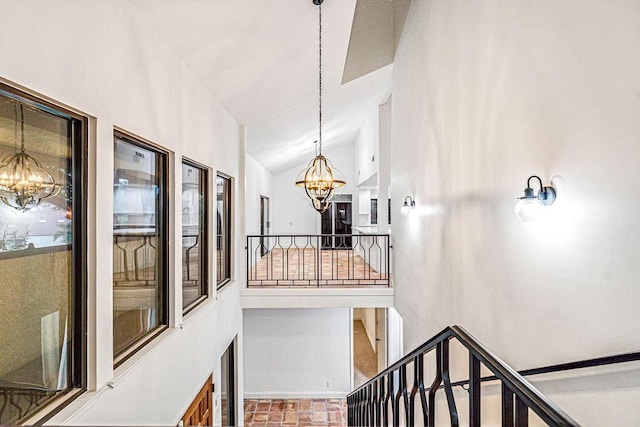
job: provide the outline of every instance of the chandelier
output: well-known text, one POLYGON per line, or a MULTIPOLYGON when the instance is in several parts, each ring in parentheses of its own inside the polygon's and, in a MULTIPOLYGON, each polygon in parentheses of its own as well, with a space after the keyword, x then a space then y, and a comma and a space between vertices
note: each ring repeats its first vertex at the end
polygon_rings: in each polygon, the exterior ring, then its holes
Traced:
POLYGON ((330 200, 334 195, 336 189, 345 186, 346 182, 336 176, 339 172, 326 157, 322 155, 322 20, 321 5, 324 0, 313 0, 313 3, 318 6, 319 14, 319 128, 318 149, 316 155, 309 163, 306 169, 300 172, 296 181, 296 186, 303 188, 307 197, 309 198, 314 209, 320 213, 324 212, 328 209, 330 200))
POLYGON ((35 207, 44 199, 56 195, 59 190, 52 175, 42 167, 41 163, 33 157, 26 153, 24 145, 25 134, 24 129, 24 107, 20 103, 21 127, 21 146, 20 151, 4 158, 0 164, 0 200, 9 206, 20 211, 24 211, 35 207))

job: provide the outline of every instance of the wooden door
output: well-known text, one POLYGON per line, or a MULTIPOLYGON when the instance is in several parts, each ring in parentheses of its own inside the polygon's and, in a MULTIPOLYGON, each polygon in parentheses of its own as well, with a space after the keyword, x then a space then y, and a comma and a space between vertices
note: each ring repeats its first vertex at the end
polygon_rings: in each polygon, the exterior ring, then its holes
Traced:
POLYGON ((205 384, 196 397, 182 418, 182 425, 187 426, 213 426, 212 395, 212 387, 213 379, 211 375, 207 380, 205 384))

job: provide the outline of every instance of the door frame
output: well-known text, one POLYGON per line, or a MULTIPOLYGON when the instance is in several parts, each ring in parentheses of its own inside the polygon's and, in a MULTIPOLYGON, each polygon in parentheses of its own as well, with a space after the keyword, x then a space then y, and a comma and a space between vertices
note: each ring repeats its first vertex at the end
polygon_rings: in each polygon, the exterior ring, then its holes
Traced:
MULTIPOLYGON (((239 411, 237 406, 238 398, 237 375, 237 335, 224 351, 221 357, 221 363, 224 356, 224 354, 228 352, 228 364, 225 371, 225 367, 221 365, 221 379, 226 373, 227 395, 227 402, 228 408, 226 425, 233 426, 237 425, 238 415, 239 411)), ((220 396, 224 392, 221 381, 220 392, 220 396)), ((220 408, 221 414, 224 409, 221 404, 220 408)))
MULTIPOLYGON (((260 195, 260 236, 270 236, 270 198, 266 196, 260 195), (265 216, 265 210, 266 212, 266 219, 265 216)), ((260 237, 261 257, 269 253, 268 241, 268 237, 260 237)))
POLYGON ((378 373, 384 369, 389 365, 387 361, 388 347, 387 343, 388 339, 387 310, 385 307, 375 307, 376 337, 375 336, 376 347, 376 352, 378 359, 378 373))

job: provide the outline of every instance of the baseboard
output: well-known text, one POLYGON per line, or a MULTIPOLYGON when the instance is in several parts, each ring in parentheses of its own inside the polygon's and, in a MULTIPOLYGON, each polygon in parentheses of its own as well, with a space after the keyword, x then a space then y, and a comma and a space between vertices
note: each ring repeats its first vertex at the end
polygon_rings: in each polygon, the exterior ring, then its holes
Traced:
POLYGON ((244 399, 311 399, 315 398, 320 399, 345 399, 349 392, 345 391, 331 391, 309 392, 245 392, 244 395, 244 399))

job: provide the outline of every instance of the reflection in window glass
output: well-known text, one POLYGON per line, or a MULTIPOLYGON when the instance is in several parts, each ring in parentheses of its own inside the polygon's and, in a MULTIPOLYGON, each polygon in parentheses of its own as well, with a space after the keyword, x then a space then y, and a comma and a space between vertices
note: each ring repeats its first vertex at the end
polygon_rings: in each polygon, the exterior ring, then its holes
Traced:
POLYGON ((31 416, 50 400, 72 387, 81 387, 80 370, 71 358, 72 353, 80 361, 82 353, 81 334, 74 334, 76 326, 81 325, 79 312, 83 309, 72 306, 76 293, 81 299, 83 286, 82 259, 75 256, 82 254, 81 246, 74 246, 74 239, 81 243, 83 237, 74 233, 74 228, 79 229, 82 216, 80 205, 74 207, 73 192, 81 193, 80 168, 84 119, 23 98, 7 87, 0 85, 0 319, 0 425, 14 425, 31 416), (39 184, 33 173, 21 173, 23 167, 14 168, 21 152, 31 156, 28 167, 33 168, 37 163, 53 178, 47 192, 32 192, 39 184))
POLYGON ((207 294, 207 274, 206 265, 207 257, 206 224, 207 212, 206 190, 207 174, 205 170, 187 161, 183 161, 182 166, 182 274, 183 283, 182 287, 183 303, 183 310, 188 310, 204 299, 207 294))
POLYGON ((231 209, 230 202, 231 180, 224 176, 218 175, 216 180, 217 194, 217 287, 219 289, 230 280, 230 268, 231 228, 231 209))
POLYGON ((143 339, 166 324, 166 232, 166 175, 166 155, 141 142, 117 132, 115 138, 113 213, 114 228, 113 269, 114 290, 113 303, 114 354, 119 362, 141 344, 143 339))

